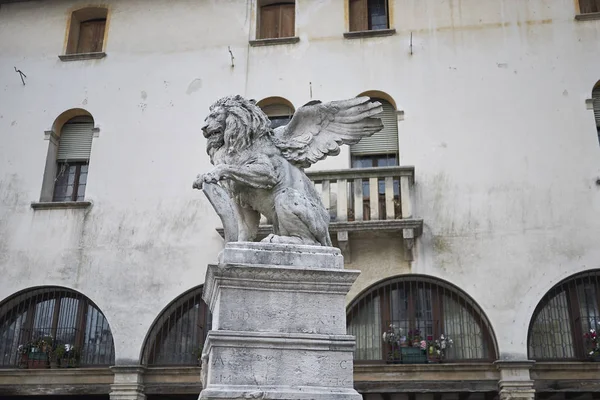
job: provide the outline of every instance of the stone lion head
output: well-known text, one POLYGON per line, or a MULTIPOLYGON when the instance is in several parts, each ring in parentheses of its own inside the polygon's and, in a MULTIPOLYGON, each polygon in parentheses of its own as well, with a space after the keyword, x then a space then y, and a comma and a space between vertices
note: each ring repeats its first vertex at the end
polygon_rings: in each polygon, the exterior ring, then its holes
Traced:
POLYGON ((237 95, 224 97, 215 102, 210 108, 210 113, 205 120, 205 124, 202 128, 203 134, 207 140, 207 151, 212 161, 216 152, 222 149, 227 153, 238 152, 247 149, 254 141, 267 134, 271 131, 269 119, 259 107, 252 101, 247 100, 237 95))

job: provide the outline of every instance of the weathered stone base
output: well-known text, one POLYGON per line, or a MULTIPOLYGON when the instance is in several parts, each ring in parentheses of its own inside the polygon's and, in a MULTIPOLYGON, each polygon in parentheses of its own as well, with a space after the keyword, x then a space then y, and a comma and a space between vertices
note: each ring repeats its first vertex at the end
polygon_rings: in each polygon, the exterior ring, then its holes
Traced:
POLYGON ((203 389, 199 399, 252 399, 307 400, 311 399, 358 400, 362 398, 353 388, 353 363, 354 337, 346 334, 345 295, 358 275, 358 271, 345 270, 339 249, 329 247, 229 242, 219 258, 219 265, 211 265, 208 270, 203 295, 213 314, 213 325, 205 343, 202 359, 203 389))
POLYGON ((260 387, 258 390, 256 386, 240 386, 233 387, 224 385, 222 386, 217 385, 202 391, 200 398, 208 400, 217 399, 221 400, 226 399, 256 399, 299 400, 362 400, 362 396, 352 389, 332 389, 328 387, 319 388, 317 387, 296 387, 292 388, 286 387, 260 387))

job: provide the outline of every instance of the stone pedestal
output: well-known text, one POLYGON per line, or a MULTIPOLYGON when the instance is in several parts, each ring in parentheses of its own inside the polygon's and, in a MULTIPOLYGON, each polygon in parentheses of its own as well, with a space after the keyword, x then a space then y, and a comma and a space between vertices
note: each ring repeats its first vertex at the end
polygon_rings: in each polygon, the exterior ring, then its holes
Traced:
POLYGON ((346 334, 345 296, 360 272, 343 269, 343 258, 338 248, 326 247, 237 242, 227 244, 220 256, 218 265, 209 265, 203 295, 213 314, 213 326, 208 335, 203 352, 203 389, 199 399, 297 399, 358 400, 362 398, 353 388, 353 361, 354 337, 346 334))
POLYGON ((496 361, 495 363, 500 372, 499 389, 499 396, 500 400, 534 400, 535 396, 534 382, 531 379, 529 371, 535 362, 530 360, 520 360, 516 361, 496 361))
POLYGON ((110 368, 114 373, 114 383, 111 385, 110 400, 145 400, 143 381, 144 368, 141 366, 114 366, 110 368))

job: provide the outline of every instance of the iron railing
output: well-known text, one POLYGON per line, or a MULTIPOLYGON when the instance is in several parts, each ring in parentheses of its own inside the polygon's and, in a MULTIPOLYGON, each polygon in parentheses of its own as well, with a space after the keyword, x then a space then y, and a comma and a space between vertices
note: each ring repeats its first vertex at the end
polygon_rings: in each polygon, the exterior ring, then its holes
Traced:
POLYGON ((600 329, 600 270, 595 270, 582 273, 561 282, 549 291, 542 299, 536 308, 530 325, 528 338, 529 358, 537 360, 562 360, 566 359, 579 360, 595 360, 600 361, 600 348, 597 338, 593 339, 600 329))
MULTIPOLYGON (((348 333, 356 337, 355 360, 376 361, 397 361, 400 347, 408 347, 423 346, 428 352, 424 354, 429 356, 430 347, 436 345, 435 341, 452 339, 451 345, 448 341, 440 358, 447 361, 476 360, 495 360, 495 350, 488 321, 479 307, 456 288, 431 278, 421 277, 398 277, 376 285, 358 297, 348 308, 347 319, 348 333), (395 336, 393 340, 389 340, 391 335, 395 336)), ((434 357, 426 357, 431 361, 434 357)))
POLYGON ((31 367, 35 364, 36 368, 47 366, 58 358, 70 359, 69 366, 114 365, 114 343, 108 322, 96 306, 83 295, 68 289, 53 287, 44 287, 25 291, 11 297, 0 307, 0 367, 10 368, 19 367, 31 367), (38 361, 32 364, 28 359, 34 359, 38 361))

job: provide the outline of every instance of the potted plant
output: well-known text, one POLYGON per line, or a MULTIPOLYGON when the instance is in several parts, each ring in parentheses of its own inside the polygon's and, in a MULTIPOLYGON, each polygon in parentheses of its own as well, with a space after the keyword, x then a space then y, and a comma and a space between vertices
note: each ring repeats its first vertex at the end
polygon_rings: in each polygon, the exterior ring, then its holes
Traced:
POLYGON ((595 329, 592 329, 587 333, 583 335, 586 340, 588 352, 588 356, 590 360, 596 362, 600 362, 600 344, 598 340, 598 336, 595 329))
POLYGON ((438 339, 434 340, 429 340, 427 344, 427 356, 430 362, 441 362, 445 359, 447 350, 451 348, 453 344, 453 340, 448 336, 442 333, 438 339))
MULTIPOLYGON (((55 360, 56 358, 57 367, 63 367, 63 361, 62 361, 65 356, 66 351, 65 346, 64 344, 60 344, 55 347, 54 354, 55 360)), ((51 366, 52 368, 52 364, 51 362, 51 366)))
POLYGON ((21 356, 19 366, 23 368, 35 369, 48 368, 49 366, 49 355, 52 350, 53 341, 51 336, 44 336, 44 337, 33 340, 25 344, 19 346, 18 351, 21 356))
POLYGON ((384 332, 382 337, 384 342, 388 344, 389 346, 388 356, 386 362, 389 363, 401 363, 401 354, 397 349, 402 346, 402 344, 406 342, 406 337, 402 336, 402 329, 390 323, 388 331, 384 332))

